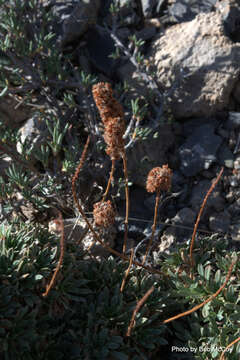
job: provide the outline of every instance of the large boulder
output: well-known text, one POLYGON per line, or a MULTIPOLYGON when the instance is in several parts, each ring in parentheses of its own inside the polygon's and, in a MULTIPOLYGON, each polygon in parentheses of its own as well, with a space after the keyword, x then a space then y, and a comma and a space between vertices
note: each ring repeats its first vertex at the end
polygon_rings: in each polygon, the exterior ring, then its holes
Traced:
POLYGON ((160 34, 154 42, 149 54, 156 69, 156 73, 159 84, 167 91, 172 88, 169 97, 169 103, 175 118, 184 118, 191 117, 210 116, 224 109, 228 104, 231 92, 237 82, 240 71, 240 43, 235 43, 227 36, 225 20, 222 13, 219 11, 208 13, 200 13, 194 20, 180 24, 175 25, 166 30, 164 35, 160 34))

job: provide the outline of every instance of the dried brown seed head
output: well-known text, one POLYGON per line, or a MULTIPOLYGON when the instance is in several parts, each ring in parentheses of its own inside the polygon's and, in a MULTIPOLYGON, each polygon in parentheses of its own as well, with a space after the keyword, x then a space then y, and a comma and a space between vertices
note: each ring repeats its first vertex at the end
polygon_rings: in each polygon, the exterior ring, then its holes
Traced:
POLYGON ((172 174, 172 170, 167 166, 169 165, 164 165, 161 167, 156 167, 151 170, 148 175, 146 186, 146 190, 149 192, 155 192, 160 190, 167 191, 170 189, 171 185, 172 174))
POLYGON ((115 211, 110 200, 106 201, 104 201, 98 202, 94 204, 93 215, 95 224, 98 226, 103 227, 107 227, 113 224, 115 220, 115 211))
POLYGON ((107 153, 113 161, 114 158, 115 160, 121 158, 123 152, 124 146, 124 141, 123 137, 125 130, 125 125, 123 119, 120 117, 116 117, 114 118, 109 118, 109 119, 105 127, 104 135, 104 139, 106 143, 108 146, 106 150, 107 153))
POLYGON ((92 87, 92 89, 93 97, 100 114, 103 123, 106 124, 109 118, 118 117, 119 117, 123 118, 124 116, 123 108, 113 96, 113 92, 110 84, 108 83, 101 82, 96 84, 92 87))
POLYGON ((124 142, 123 137, 125 130, 125 125, 123 115, 124 115, 122 107, 113 96, 113 92, 110 84, 101 82, 94 85, 92 89, 93 96, 97 107, 104 125, 104 139, 107 145, 106 151, 112 160, 116 160, 121 158, 124 148, 124 142))

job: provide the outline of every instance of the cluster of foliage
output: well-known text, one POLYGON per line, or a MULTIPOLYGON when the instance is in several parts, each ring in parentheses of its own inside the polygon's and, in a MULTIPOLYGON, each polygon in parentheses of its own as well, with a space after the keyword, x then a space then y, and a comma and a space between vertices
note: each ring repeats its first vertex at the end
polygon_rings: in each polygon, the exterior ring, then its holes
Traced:
MULTIPOLYGON (((16 151, 16 143, 21 141, 19 133, 0 118, 0 150, 2 154, 10 156, 13 162, 0 178, 1 217, 0 238, 0 357, 5 360, 90 359, 142 360, 163 358, 174 359, 201 359, 218 358, 224 348, 239 336, 240 312, 238 284, 240 268, 239 259, 234 266, 230 282, 218 296, 197 311, 169 323, 163 323, 167 319, 188 310, 201 303, 217 291, 224 282, 232 259, 240 255, 228 249, 226 240, 216 237, 199 238, 196 242, 194 252, 194 265, 192 269, 187 261, 190 242, 172 249, 171 253, 155 260, 154 267, 159 273, 152 273, 143 268, 132 266, 123 291, 120 289, 129 263, 110 257, 106 260, 86 259, 77 245, 67 244, 64 260, 56 283, 47 296, 42 297, 59 259, 58 238, 50 233, 40 222, 28 223, 15 196, 20 193, 25 204, 31 204, 37 212, 43 213, 54 207, 65 211, 64 205, 65 193, 71 194, 71 182, 86 136, 86 131, 96 137, 99 152, 104 146, 98 135, 91 93, 92 86, 96 81, 96 77, 76 68, 74 54, 63 54, 59 46, 54 46, 56 39, 54 31, 54 15, 50 6, 45 6, 43 1, 0 0, 1 17, 0 32, 0 83, 2 100, 9 98, 29 108, 31 116, 37 116, 46 126, 49 135, 39 149, 23 142, 21 154, 16 151), (133 312, 139 302, 153 285, 153 290, 136 314, 131 336, 126 336, 133 312)), ((139 126, 148 108, 137 99, 128 104, 133 115, 129 122, 132 126, 127 128, 129 144, 133 146, 133 139, 146 138, 152 129, 139 126)), ((132 36, 133 59, 141 75, 144 64, 143 58, 139 51, 143 43, 132 36)), ((226 352, 226 357, 235 360, 239 358, 240 348, 239 343, 230 348, 231 353, 226 352)), ((127 93, 127 85, 123 84, 118 93, 127 93)), ((115 0, 112 12, 117 12, 115 0)))
MULTIPOLYGON (((165 319, 191 308, 200 303, 216 291, 223 282, 229 266, 230 257, 226 241, 215 237, 199 239, 196 244, 198 251, 195 258, 197 265, 194 272, 194 279, 190 278, 185 270, 179 272, 188 249, 188 243, 177 248, 169 255, 164 255, 155 266, 162 271, 163 275, 154 275, 143 269, 132 268, 123 293, 120 289, 127 263, 111 258, 105 261, 83 260, 83 256, 78 247, 72 244, 67 247, 63 266, 56 287, 52 290, 47 298, 43 299, 42 294, 56 264, 58 256, 57 245, 58 239, 39 226, 27 225, 18 221, 10 226, 2 224, 0 235, 1 239, 0 246, 1 301, 0 310, 0 354, 2 359, 66 359, 78 360, 87 358, 94 359, 157 359, 160 355, 170 359, 190 358, 207 360, 210 356, 214 359, 219 357, 222 349, 237 337, 240 322, 239 295, 237 289, 240 270, 240 262, 237 263, 231 283, 220 295, 197 312, 168 324, 162 323, 165 319), (153 284, 154 290, 136 316, 134 328, 130 337, 126 337, 127 327, 136 304, 153 284), (188 349, 187 352, 170 351, 175 348, 188 349)), ((239 345, 232 348, 229 359, 238 360, 240 349, 239 345)))

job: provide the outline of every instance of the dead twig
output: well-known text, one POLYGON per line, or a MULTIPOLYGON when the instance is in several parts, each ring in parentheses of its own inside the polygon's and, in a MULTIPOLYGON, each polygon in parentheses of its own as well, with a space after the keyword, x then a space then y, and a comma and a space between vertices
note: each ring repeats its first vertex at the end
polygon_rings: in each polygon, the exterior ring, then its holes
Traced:
POLYGON ((203 302, 198 305, 187 311, 179 314, 163 321, 164 324, 172 321, 182 317, 190 314, 196 311, 211 301, 218 296, 225 287, 229 280, 234 266, 237 260, 234 260, 231 264, 228 271, 225 281, 223 284, 216 292, 203 302))
POLYGON ((123 279, 122 282, 120 290, 120 292, 123 292, 124 288, 127 278, 129 275, 131 268, 133 260, 134 252, 133 247, 131 250, 130 260, 129 261, 129 265, 126 271, 123 279))
POLYGON ((59 212, 59 219, 58 219, 60 226, 61 231, 60 246, 60 255, 58 263, 53 275, 49 284, 47 285, 46 290, 42 295, 43 297, 47 297, 48 296, 50 291, 54 286, 56 282, 57 276, 60 270, 61 266, 63 262, 65 246, 64 241, 64 229, 63 220, 61 212, 59 212))
POLYGON ((205 207, 207 200, 215 187, 219 181, 223 172, 223 166, 216 179, 212 184, 205 197, 200 208, 197 219, 195 223, 191 241, 190 248, 190 262, 192 269, 194 265, 193 254, 194 241, 196 236, 197 229, 201 218, 202 213, 205 207))
POLYGON ((240 341, 240 337, 239 337, 233 341, 229 344, 228 344, 222 353, 219 360, 224 360, 224 353, 236 343, 240 341))
POLYGON ((139 301, 136 306, 133 312, 128 329, 126 335, 128 337, 132 336, 131 335, 132 328, 134 327, 135 323, 135 319, 136 315, 142 306, 146 301, 150 295, 151 295, 155 288, 152 286, 139 301))

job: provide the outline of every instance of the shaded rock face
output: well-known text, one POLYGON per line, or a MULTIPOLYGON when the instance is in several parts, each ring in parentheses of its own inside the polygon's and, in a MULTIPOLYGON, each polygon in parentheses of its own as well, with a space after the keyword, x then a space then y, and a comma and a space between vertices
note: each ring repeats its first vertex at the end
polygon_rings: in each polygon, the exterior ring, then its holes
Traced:
POLYGON ((7 95, 0 99, 0 110, 1 120, 3 123, 11 128, 15 128, 20 126, 18 125, 28 118, 31 112, 24 104, 19 106, 19 103, 13 98, 7 95))
POLYGON ((64 47, 68 44, 80 38, 88 29, 92 25, 96 23, 98 11, 100 7, 100 0, 84 0, 77 3, 72 12, 70 16, 64 21, 63 28, 63 32, 62 47, 64 47))
POLYGON ((217 0, 209 0, 205 1, 193 0, 190 1, 186 0, 173 0, 171 5, 169 9, 170 14, 176 22, 180 23, 181 22, 193 20, 194 17, 201 12, 209 12, 213 10, 215 4, 216 4, 217 0))
POLYGON ((240 48, 240 44, 232 42, 226 35, 224 27, 224 20, 220 12, 213 13, 201 13, 194 20, 173 26, 166 30, 165 34, 154 41, 150 54, 156 67, 156 72, 159 84, 166 90, 174 86, 173 90, 168 100, 173 113, 176 118, 184 118, 202 116, 208 117, 222 110, 228 105, 231 92, 238 79, 239 72, 240 48))
POLYGON ((208 124, 197 127, 193 133, 187 139, 187 140, 179 149, 179 154, 181 162, 181 166, 180 168, 182 172, 185 176, 195 176, 201 171, 205 169, 209 169, 212 163, 217 162, 216 153, 222 141, 221 137, 215 134, 214 133, 214 128, 211 124, 208 124))
POLYGON ((129 149, 127 153, 128 161, 128 167, 129 177, 134 184, 145 187, 148 173, 153 167, 157 166, 161 166, 168 163, 168 159, 167 154, 169 150, 174 144, 174 135, 169 125, 163 125, 159 130, 158 134, 155 138, 154 132, 149 136, 147 140, 140 140, 136 142, 133 148, 129 149))

